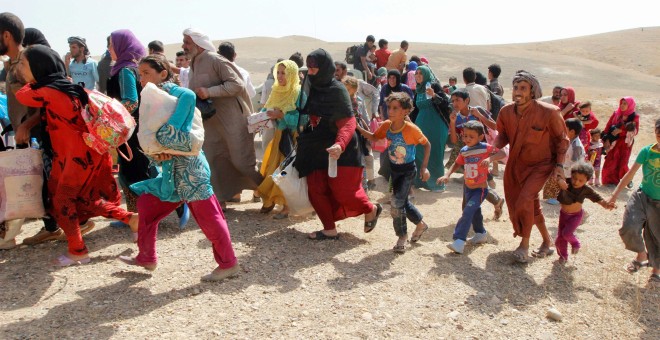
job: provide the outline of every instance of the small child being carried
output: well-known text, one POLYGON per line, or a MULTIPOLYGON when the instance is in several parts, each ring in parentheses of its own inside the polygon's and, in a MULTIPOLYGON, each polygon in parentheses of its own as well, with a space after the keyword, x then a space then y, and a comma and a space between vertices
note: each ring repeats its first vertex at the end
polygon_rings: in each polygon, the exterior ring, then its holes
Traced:
POLYGON ((398 239, 393 249, 397 253, 405 253, 407 237, 407 223, 406 218, 416 225, 416 229, 409 242, 416 243, 428 228, 421 213, 408 199, 408 195, 415 179, 417 172, 415 161, 416 145, 421 144, 424 148, 424 158, 419 173, 422 181, 427 181, 430 176, 427 166, 430 156, 431 146, 428 140, 417 126, 405 119, 413 107, 411 98, 403 92, 394 92, 386 98, 388 109, 389 119, 383 122, 376 131, 372 133, 358 125, 357 130, 366 138, 371 141, 387 138, 388 142, 388 148, 386 152, 390 162, 393 193, 391 200, 391 213, 394 229, 398 239))
POLYGON ((561 190, 557 198, 561 205, 557 235, 555 244, 561 263, 565 263, 568 259, 568 244, 570 243, 572 250, 572 254, 577 254, 580 247, 580 243, 575 234, 577 227, 581 224, 584 212, 582 208, 583 202, 587 198, 605 208, 610 210, 614 208, 613 204, 608 203, 586 183, 593 177, 594 169, 590 164, 583 162, 577 162, 572 165, 570 178, 565 181, 559 181, 559 185, 561 190))
POLYGON ((489 189, 487 183, 488 173, 491 162, 506 158, 506 153, 484 142, 485 132, 483 124, 477 121, 472 120, 464 123, 462 138, 465 145, 460 151, 459 155, 447 174, 436 181, 440 183, 447 183, 450 177, 459 167, 464 166, 464 172, 463 213, 456 225, 453 237, 454 242, 448 245, 448 248, 462 255, 471 224, 476 234, 466 242, 473 244, 478 244, 487 242, 487 233, 483 224, 483 216, 481 212, 481 205, 488 193, 489 189))

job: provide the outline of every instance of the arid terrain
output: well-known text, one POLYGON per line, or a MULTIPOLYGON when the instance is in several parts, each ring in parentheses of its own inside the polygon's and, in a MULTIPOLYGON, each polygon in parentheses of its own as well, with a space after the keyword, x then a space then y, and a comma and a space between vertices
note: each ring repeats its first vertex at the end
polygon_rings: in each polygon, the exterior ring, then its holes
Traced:
MULTIPOLYGON (((158 246, 159 264, 155 273, 129 267, 116 260, 117 256, 137 253, 128 230, 110 228, 108 219, 96 218, 96 229, 84 237, 93 258, 91 264, 55 270, 47 260, 66 250, 66 242, 52 242, 32 247, 23 246, 0 253, 0 339, 65 338, 101 339, 264 338, 322 339, 326 338, 523 339, 660 339, 660 289, 646 286, 650 270, 630 275, 621 268, 634 256, 624 249, 617 232, 630 190, 623 191, 616 210, 608 211, 590 202, 584 204, 591 217, 576 232, 583 246, 567 265, 558 264, 556 255, 521 265, 512 263, 511 251, 517 246, 506 212, 499 222, 491 219, 493 207, 484 201, 483 209, 490 238, 486 245, 467 248, 465 255, 455 255, 446 247, 460 214, 462 184, 456 175, 444 193, 417 191, 415 202, 431 227, 418 244, 410 246, 405 254, 397 255, 390 250, 396 241, 389 212, 387 185, 380 177, 377 189, 369 194, 372 200, 384 203, 385 210, 375 231, 363 234, 361 217, 339 222, 339 241, 309 241, 305 235, 322 227, 316 217, 292 217, 281 221, 259 213, 260 203, 251 203, 252 192, 244 191, 241 203, 231 204, 226 214, 242 272, 238 277, 219 283, 200 283, 199 278, 215 267, 209 244, 192 218, 187 229, 179 231, 174 213, 161 223, 158 246), (559 322, 545 318, 548 308, 556 308, 564 318, 559 322)), ((660 116, 660 28, 646 28, 550 42, 511 45, 463 46, 411 42, 408 54, 425 55, 444 84, 451 74, 460 78, 463 67, 472 66, 483 73, 491 63, 499 63, 504 71, 499 81, 505 86, 505 98, 510 98, 510 78, 517 69, 527 69, 539 77, 547 95, 555 84, 575 87, 578 100, 591 100, 602 128, 622 96, 634 96, 642 123, 631 163, 640 147, 655 142, 652 122, 660 116)), ((251 72, 255 85, 261 83, 275 60, 298 51, 305 54, 321 46, 339 59, 343 59, 345 48, 355 43, 329 43, 295 35, 283 38, 236 38, 237 63, 251 72)), ((542 205, 552 234, 557 231, 558 206, 542 205)), ((18 241, 37 232, 42 223, 34 221, 25 225, 18 241)), ((166 51, 171 57, 180 48, 179 44, 168 45, 166 51)), ((607 198, 614 188, 601 187, 596 189, 607 198)), ((532 248, 540 244, 540 235, 532 233, 532 248)), ((502 195, 502 181, 498 177, 496 191, 502 195)), ((257 153, 263 152, 257 136, 257 153)), ((390 42, 390 49, 395 49, 399 42, 390 42)))

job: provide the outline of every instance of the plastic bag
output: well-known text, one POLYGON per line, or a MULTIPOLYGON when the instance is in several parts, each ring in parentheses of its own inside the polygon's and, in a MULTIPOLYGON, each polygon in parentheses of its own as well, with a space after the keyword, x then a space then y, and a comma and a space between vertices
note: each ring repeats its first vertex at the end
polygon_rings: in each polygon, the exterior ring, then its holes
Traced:
POLYGON ((178 99, 162 90, 152 83, 147 83, 141 93, 138 138, 141 148, 145 154, 153 154, 166 153, 175 155, 194 156, 199 154, 204 140, 204 131, 201 113, 196 107, 191 130, 189 134, 192 145, 192 151, 187 152, 169 149, 157 142, 156 135, 157 131, 167 122, 175 111, 178 99))
POLYGON ((4 221, 25 218, 39 218, 44 216, 45 212, 42 199, 43 175, 43 168, 42 151, 30 148, 0 152, 0 221, 4 221))
MULTIPOLYGON (((372 150, 377 152, 382 153, 387 149, 388 143, 387 139, 384 138, 372 143, 371 142, 372 150)), ((370 123, 370 129, 372 133, 375 132, 382 123, 381 119, 373 118, 370 123)))
POLYGON ((273 173, 272 178, 274 182, 281 190, 286 200, 291 215, 305 215, 310 214, 315 211, 309 200, 307 181, 305 177, 300 178, 298 172, 293 165, 293 161, 295 158, 295 151, 293 151, 291 155, 287 157, 278 170, 273 173))
POLYGON ((104 154, 111 149, 115 149, 124 144, 125 144, 129 154, 128 156, 124 155, 121 151, 117 150, 122 157, 130 161, 132 158, 132 151, 126 143, 133 133, 136 127, 135 120, 122 104, 117 100, 109 97, 98 91, 85 89, 89 97, 89 102, 81 113, 89 132, 84 132, 82 135, 85 143, 91 148, 100 154, 104 154))

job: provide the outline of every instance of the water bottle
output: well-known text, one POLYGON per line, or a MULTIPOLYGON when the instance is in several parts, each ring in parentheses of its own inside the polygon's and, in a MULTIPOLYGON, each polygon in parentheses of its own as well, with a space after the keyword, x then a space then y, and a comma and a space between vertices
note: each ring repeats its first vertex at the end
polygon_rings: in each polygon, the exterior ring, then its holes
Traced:
POLYGON ((331 178, 336 178, 337 176, 337 159, 333 158, 330 154, 328 160, 329 165, 328 168, 328 176, 331 178))
MULTIPOLYGON (((427 82, 425 86, 427 90, 431 88, 431 83, 429 82, 427 82)), ((426 99, 430 99, 434 96, 428 94, 427 92, 426 94, 426 99)))
POLYGON ((6 145, 6 149, 8 150, 12 150, 15 149, 16 146, 15 141, 15 136, 12 134, 8 134, 6 137, 6 141, 7 141, 6 145))
POLYGON ((39 149, 39 143, 38 143, 36 138, 32 137, 31 139, 30 137, 30 147, 34 149, 39 149))

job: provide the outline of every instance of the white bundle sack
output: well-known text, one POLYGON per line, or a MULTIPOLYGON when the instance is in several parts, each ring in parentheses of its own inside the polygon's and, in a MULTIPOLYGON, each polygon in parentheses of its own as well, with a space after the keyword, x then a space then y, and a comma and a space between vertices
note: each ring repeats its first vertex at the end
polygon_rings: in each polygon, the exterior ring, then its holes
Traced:
POLYGON ((288 157, 283 163, 283 167, 278 168, 272 176, 273 181, 281 190, 286 200, 287 205, 291 214, 301 216, 313 213, 314 209, 309 200, 308 193, 308 188, 306 178, 299 178, 299 174, 293 165, 293 157, 288 157))
POLYGON ((186 152, 169 149, 163 146, 157 141, 156 136, 157 131, 167 122, 175 111, 178 99, 162 90, 152 83, 147 83, 141 93, 139 125, 138 138, 142 150, 147 154, 154 154, 165 153, 177 155, 192 156, 198 155, 202 147, 204 139, 204 130, 200 111, 196 107, 195 110, 191 131, 189 132, 192 145, 192 152, 186 152))
POLYGON ((0 152, 0 221, 27 218, 39 218, 45 216, 45 211, 42 200, 43 174, 43 168, 42 151, 30 148, 0 152))

